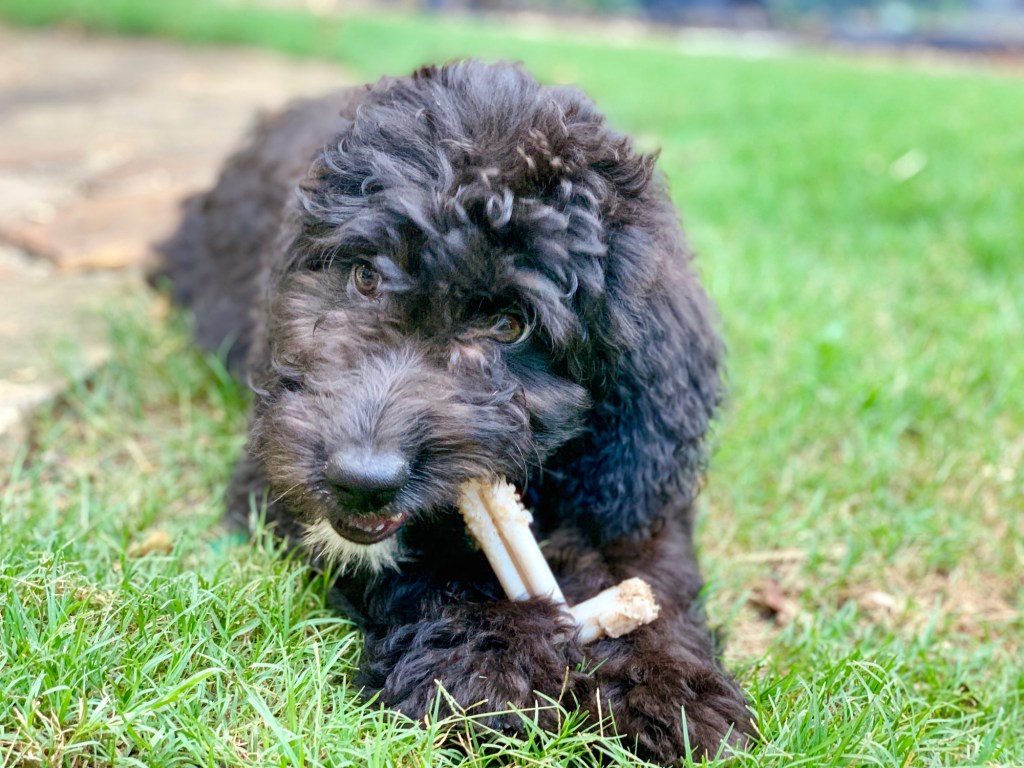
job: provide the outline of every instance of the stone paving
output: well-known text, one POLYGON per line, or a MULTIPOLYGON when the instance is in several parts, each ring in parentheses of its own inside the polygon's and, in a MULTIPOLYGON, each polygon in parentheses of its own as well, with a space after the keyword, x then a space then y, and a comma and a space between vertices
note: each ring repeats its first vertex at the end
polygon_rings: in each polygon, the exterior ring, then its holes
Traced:
POLYGON ((0 453, 9 453, 24 433, 24 419, 31 409, 57 394, 70 376, 83 376, 107 357, 106 326, 97 310, 131 291, 142 291, 141 268, 151 256, 151 245, 172 230, 181 198, 211 183, 218 166, 261 110, 276 108, 292 97, 325 92, 352 81, 338 66, 304 61, 238 48, 189 48, 160 41, 92 37, 65 30, 29 31, 0 27, 0 266, 0 453), (67 356, 56 353, 61 344, 73 345, 81 362, 68 369, 67 356))

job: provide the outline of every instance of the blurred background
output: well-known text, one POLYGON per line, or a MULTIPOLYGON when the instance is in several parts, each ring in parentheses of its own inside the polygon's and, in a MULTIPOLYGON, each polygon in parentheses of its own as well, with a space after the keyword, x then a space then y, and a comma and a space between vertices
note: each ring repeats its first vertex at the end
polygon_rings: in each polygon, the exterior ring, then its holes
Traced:
POLYGON ((746 31, 782 32, 811 40, 859 46, 925 46, 954 51, 1010 52, 1024 48, 1024 0, 377 0, 254 0, 275 7, 300 7, 322 14, 341 13, 355 9, 507 14, 628 20, 681 27, 746 31))

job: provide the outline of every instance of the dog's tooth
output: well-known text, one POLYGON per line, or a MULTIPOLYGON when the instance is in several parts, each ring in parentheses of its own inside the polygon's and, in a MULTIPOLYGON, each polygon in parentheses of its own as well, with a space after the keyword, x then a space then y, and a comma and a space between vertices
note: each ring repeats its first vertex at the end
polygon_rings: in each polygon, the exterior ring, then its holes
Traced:
POLYGON ((385 525, 386 524, 382 522, 377 524, 374 529, 374 532, 378 532, 384 529, 385 525))

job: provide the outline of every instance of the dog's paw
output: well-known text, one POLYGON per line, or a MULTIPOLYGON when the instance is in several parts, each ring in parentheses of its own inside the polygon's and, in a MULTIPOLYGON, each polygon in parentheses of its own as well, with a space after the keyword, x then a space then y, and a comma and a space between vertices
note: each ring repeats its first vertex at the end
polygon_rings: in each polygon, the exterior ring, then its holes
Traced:
POLYGON ((547 600, 518 602, 502 601, 488 604, 447 606, 440 616, 393 629, 381 638, 369 638, 359 667, 366 692, 378 694, 378 702, 417 719, 436 710, 442 715, 462 710, 488 728, 510 733, 522 730, 523 718, 510 709, 527 710, 544 727, 551 727, 559 721, 559 707, 572 711, 593 697, 593 680, 576 669, 583 652, 574 642, 564 615, 547 600))
POLYGON ((641 758, 663 765, 675 764, 689 751, 697 759, 728 753, 730 748, 745 746, 756 734, 744 694, 737 684, 711 662, 685 661, 656 649, 644 653, 617 651, 595 673, 603 712, 611 711, 617 731, 625 737, 625 745, 635 750, 641 758))

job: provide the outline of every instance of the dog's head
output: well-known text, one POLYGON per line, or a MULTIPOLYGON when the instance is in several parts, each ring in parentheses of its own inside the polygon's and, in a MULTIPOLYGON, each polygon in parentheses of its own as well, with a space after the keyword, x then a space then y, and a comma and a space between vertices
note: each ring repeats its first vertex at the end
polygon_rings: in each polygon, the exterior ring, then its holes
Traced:
POLYGON ((679 231, 665 193, 652 179, 653 158, 633 152, 628 139, 608 129, 590 102, 575 89, 541 87, 518 67, 464 62, 382 82, 370 89, 343 131, 317 159, 301 188, 298 235, 290 246, 288 264, 273 285, 269 318, 270 368, 257 402, 253 449, 264 463, 272 492, 309 529, 309 541, 330 555, 376 567, 392 563, 400 548, 396 534, 411 519, 424 520, 452 506, 463 479, 504 475, 521 485, 582 433, 600 431, 600 403, 623 398, 622 379, 647 376, 635 355, 650 337, 667 332, 651 297, 663 293, 667 260, 686 268, 679 231))

